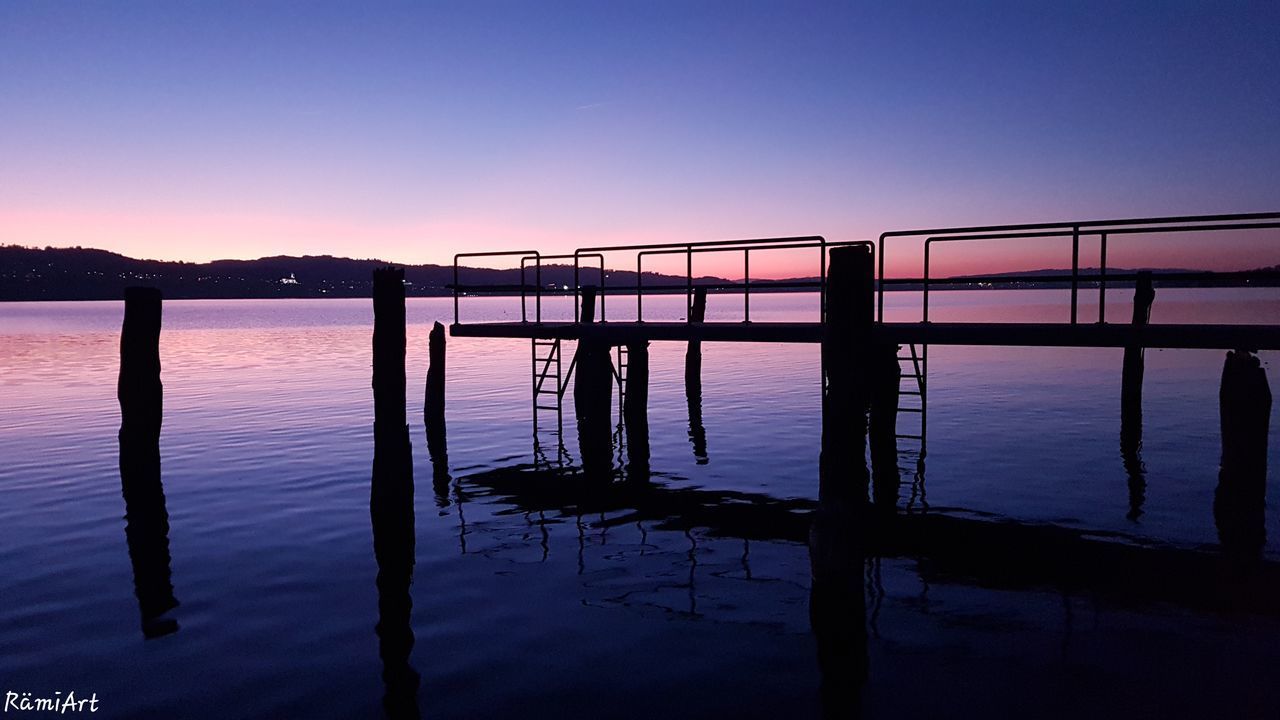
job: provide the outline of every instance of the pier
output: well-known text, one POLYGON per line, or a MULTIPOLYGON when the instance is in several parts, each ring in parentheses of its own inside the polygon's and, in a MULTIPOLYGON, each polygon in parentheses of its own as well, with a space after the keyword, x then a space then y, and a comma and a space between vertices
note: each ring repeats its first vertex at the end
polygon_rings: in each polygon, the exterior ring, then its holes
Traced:
MULTIPOLYGON (((1156 240, 1180 236, 1208 240, 1227 234, 1263 234, 1274 243, 1280 224, 1280 212, 938 228, 884 232, 874 241, 834 241, 818 236, 584 247, 571 254, 544 255, 535 250, 458 253, 454 259, 454 320, 448 330, 453 337, 523 339, 531 340, 535 441, 539 431, 539 414, 556 413, 556 427, 563 429, 563 399, 572 384, 579 413, 581 438, 600 436, 608 422, 609 413, 580 411, 585 407, 607 407, 610 400, 578 396, 608 394, 611 374, 620 396, 646 397, 647 373, 626 377, 626 356, 651 342, 687 342, 691 354, 705 342, 807 343, 823 345, 824 415, 840 415, 850 403, 867 412, 873 395, 894 396, 896 411, 880 408, 881 424, 896 428, 898 411, 919 415, 919 434, 895 432, 895 437, 925 441, 928 388, 928 348, 932 345, 1125 348, 1123 402, 1129 446, 1141 429, 1142 349, 1231 349, 1244 357, 1261 350, 1280 350, 1280 323, 1153 324, 1148 321, 1161 283, 1201 286, 1272 287, 1280 283, 1280 272, 1119 272, 1108 268, 1108 246, 1120 238, 1147 236, 1156 240), (930 292, 938 289, 1024 287, 1031 283, 1069 291, 1067 322, 938 322, 930 318, 930 292), (961 278, 939 278, 933 266, 935 246, 998 241, 1058 243, 1070 256, 1070 272, 1033 275, 968 275, 961 278), (818 309, 811 319, 783 322, 754 320, 751 315, 753 295, 796 291, 818 293, 818 309), (813 253, 813 277, 795 281, 752 280, 751 262, 781 251, 813 253), (520 321, 463 322, 461 309, 466 297, 499 294, 519 296, 520 321), (497 258, 518 263, 519 283, 503 285, 464 284, 465 264, 497 258), (707 282, 694 276, 694 258, 709 254, 741 258, 741 282, 707 282), (910 321, 885 319, 885 293, 899 288, 920 291, 920 316, 910 321), (684 284, 646 284, 645 262, 664 256, 684 259, 684 284), (886 257, 913 242, 922 252, 921 273, 912 277, 886 277, 886 257), (733 293, 742 296, 740 319, 709 321, 704 318, 706 293, 733 293), (645 300, 664 295, 684 295, 687 312, 684 321, 646 319, 645 300), (1107 294, 1134 287, 1132 321, 1110 323, 1106 317, 1107 294), (544 263, 573 264, 574 287, 550 288, 541 281, 544 263), (573 320, 544 320, 543 298, 572 296, 573 320), (608 262, 621 256, 634 261, 634 284, 609 284, 608 262), (565 367, 562 344, 576 341, 579 355, 594 359, 584 383, 578 356, 565 367), (1082 266, 1082 241, 1097 242, 1096 269, 1082 266), (1098 318, 1083 319, 1080 305, 1096 292, 1098 318), (850 374, 851 394, 830 402, 833 385, 839 393, 843 374, 850 374), (624 302, 628 318, 608 317, 608 306, 624 302), (610 347, 617 350, 612 374, 597 364, 612 355, 610 347), (917 405, 898 405, 915 396, 917 405)), ((642 400, 636 400, 620 419, 643 418, 642 400)), ((701 383, 687 371, 686 385, 701 383)), ((701 360, 686 367, 700 373, 701 360)), ((1223 382, 1233 373, 1228 362, 1223 382)))

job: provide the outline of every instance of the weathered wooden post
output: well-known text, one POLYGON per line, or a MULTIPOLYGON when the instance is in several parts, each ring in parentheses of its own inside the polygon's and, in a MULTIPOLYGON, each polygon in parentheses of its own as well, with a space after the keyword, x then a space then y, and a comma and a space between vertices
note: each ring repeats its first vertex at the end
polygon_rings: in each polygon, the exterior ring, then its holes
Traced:
POLYGON ((650 454, 647 409, 649 378, 649 350, 647 341, 640 340, 628 344, 628 361, 626 383, 626 393, 624 399, 624 413, 627 443, 628 467, 628 478, 637 480, 647 479, 650 471, 650 454))
POLYGON ((871 347, 872 359, 869 434, 873 481, 873 496, 876 506, 889 510, 896 508, 901 481, 901 476, 897 461, 897 439, 896 434, 897 418, 900 395, 901 371, 897 357, 899 346, 876 341, 871 347))
MULTIPOLYGON (((697 464, 707 464, 706 435, 702 420, 702 391, 701 374, 702 360, 700 340, 693 339, 688 342, 685 360, 685 389, 689 419, 689 435, 697 464)), ((693 301, 688 311, 688 320, 692 323, 701 323, 705 321, 707 290, 704 286, 694 289, 693 301)))
POLYGON ((120 347, 121 362, 117 389, 122 418, 119 436, 119 467, 126 510, 126 536, 144 637, 150 639, 178 631, 177 621, 164 615, 179 604, 172 587, 168 537, 169 525, 161 474, 159 439, 162 422, 162 383, 160 377, 159 340, 162 312, 162 297, 158 288, 130 287, 125 290, 125 308, 120 347))
POLYGON ((427 371, 424 404, 424 423, 429 454, 433 468, 433 480, 437 491, 447 487, 450 480, 448 466, 447 437, 445 415, 446 339, 444 326, 439 322, 435 322, 429 336, 429 366, 427 371))
POLYGON ((410 588, 415 556, 414 486, 411 443, 406 422, 406 386, 405 363, 406 339, 404 269, 388 267, 375 270, 373 276, 374 329, 373 336, 374 450, 370 502, 375 557, 378 567, 376 582, 379 598, 379 620, 376 628, 386 690, 383 701, 388 714, 394 716, 416 716, 416 695, 419 677, 408 661, 414 642, 411 624, 412 602, 410 588))
POLYGON ((406 387, 405 370, 406 330, 404 269, 389 267, 373 271, 374 330, 373 335, 373 380, 375 430, 383 427, 398 429, 406 427, 406 387))
POLYGON ((820 501, 862 504, 866 501, 866 450, 867 412, 870 401, 872 358, 871 345, 874 303, 872 258, 868 246, 845 246, 831 249, 827 281, 827 313, 821 360, 825 376, 821 454, 820 501))
POLYGON ((1244 559, 1257 559, 1265 543, 1265 521, 1264 516, 1268 437, 1272 396, 1265 373, 1257 357, 1246 349, 1226 353, 1220 388, 1220 419, 1222 451, 1219 481, 1215 494, 1214 514, 1221 545, 1231 554, 1244 559))
POLYGON ((158 439, 162 422, 163 389, 160 376, 159 339, 161 326, 162 296, 159 289, 147 287, 130 287, 125 289, 125 308, 120 347, 121 362, 117 390, 122 416, 121 433, 140 438, 158 439))
POLYGON ((582 302, 579 322, 584 325, 575 353, 574 366, 574 404, 578 430, 580 455, 584 472, 594 476, 609 476, 612 471, 612 440, 611 423, 613 371, 609 345, 592 335, 589 326, 593 323, 596 293, 595 286, 582 287, 582 302))
MULTIPOLYGON (((1144 348, 1138 340, 1125 346, 1122 371, 1120 448, 1124 466, 1126 470, 1129 499, 1129 511, 1126 516, 1129 520, 1137 520, 1142 514, 1146 488, 1145 469, 1141 459, 1142 433, 1142 389, 1144 373, 1144 348)), ((1136 280, 1131 325, 1136 334, 1148 324, 1155 295, 1150 271, 1140 271, 1136 280)))
POLYGON ((1125 347, 1123 360, 1121 400, 1121 438, 1122 452, 1136 451, 1141 446, 1142 424, 1142 388, 1144 372, 1144 349, 1140 341, 1141 329, 1148 324, 1154 296, 1151 271, 1140 271, 1136 282, 1131 326, 1135 334, 1135 340, 1125 347))

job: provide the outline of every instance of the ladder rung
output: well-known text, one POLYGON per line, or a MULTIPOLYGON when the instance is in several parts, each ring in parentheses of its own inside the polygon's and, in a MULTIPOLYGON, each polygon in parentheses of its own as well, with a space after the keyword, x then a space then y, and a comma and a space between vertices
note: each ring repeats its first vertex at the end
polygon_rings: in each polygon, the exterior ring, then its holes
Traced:
POLYGON ((900 391, 899 395, 905 395, 922 396, 922 393, 919 391, 911 391, 900 391))
POLYGON ((899 407, 898 410, 900 412, 923 413, 923 408, 917 408, 899 407))
POLYGON ((551 406, 535 405, 535 408, 539 410, 543 410, 560 411, 560 408, 555 406, 551 406))
POLYGON ((907 439, 924 440, 923 436, 919 435, 905 434, 896 434, 895 438, 903 439, 907 439))

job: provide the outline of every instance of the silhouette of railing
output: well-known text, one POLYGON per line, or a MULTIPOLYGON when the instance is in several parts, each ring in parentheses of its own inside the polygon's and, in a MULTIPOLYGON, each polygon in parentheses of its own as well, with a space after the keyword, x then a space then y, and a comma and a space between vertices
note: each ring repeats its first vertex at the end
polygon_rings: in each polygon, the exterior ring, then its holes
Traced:
MULTIPOLYGON (((886 286, 920 284, 922 291, 922 320, 928 322, 930 285, 936 283, 955 283, 1024 284, 1028 282, 1070 282, 1070 324, 1078 323, 1078 297, 1081 283, 1097 283, 1099 290, 1099 323, 1105 323, 1105 293, 1107 281, 1132 281, 1138 277, 1136 273, 1107 273, 1107 243, 1110 236, 1147 234, 1280 229, 1280 213, 1239 214, 1165 217, 981 226, 892 231, 882 233, 879 238, 877 320, 884 321, 884 294, 886 286), (998 275, 977 275, 960 278, 935 279, 931 277, 931 245, 941 242, 965 242, 1010 239, 1027 240, 1045 238, 1070 238, 1072 261, 1070 274, 1022 276, 998 275), (924 236, 923 276, 918 278, 885 278, 885 267, 888 239, 924 236), (1099 269, 1097 274, 1082 274, 1080 270, 1080 239, 1095 236, 1099 239, 1099 269)), ((1175 282, 1231 283, 1255 278, 1280 280, 1280 272, 1186 273, 1161 273, 1154 276, 1156 281, 1175 282)))
POLYGON ((820 296, 818 321, 825 319, 826 276, 829 250, 836 247, 865 246, 875 253, 875 244, 870 241, 828 241, 821 235, 682 243, 658 243, 578 248, 573 254, 545 255, 533 250, 458 253, 454 257, 453 277, 454 323, 460 324, 459 301, 464 294, 519 293, 521 302, 521 322, 529 323, 528 301, 531 295, 534 301, 533 322, 542 322, 542 296, 565 296, 572 294, 574 298, 574 323, 581 322, 582 260, 599 259, 599 267, 584 268, 598 272, 599 321, 607 322, 605 298, 609 295, 636 295, 636 322, 644 322, 643 305, 645 295, 686 294, 686 304, 691 300, 694 286, 718 292, 741 291, 743 298, 743 323, 749 323, 751 294, 804 290, 816 290, 820 296), (819 249, 816 280, 777 281, 763 280, 752 282, 750 268, 753 252, 819 249), (461 283, 462 268, 459 263, 465 258, 504 257, 520 256, 519 283, 461 283), (743 277, 741 282, 696 282, 693 273, 693 256, 706 253, 742 253, 743 277), (662 255, 685 255, 685 284, 644 285, 644 258, 662 255), (605 253, 636 252, 635 283, 610 286, 607 281, 609 275, 605 268, 605 253), (546 287, 542 281, 542 267, 545 260, 573 259, 573 286, 559 290, 546 287), (528 283, 528 272, 532 268, 535 282, 528 283))

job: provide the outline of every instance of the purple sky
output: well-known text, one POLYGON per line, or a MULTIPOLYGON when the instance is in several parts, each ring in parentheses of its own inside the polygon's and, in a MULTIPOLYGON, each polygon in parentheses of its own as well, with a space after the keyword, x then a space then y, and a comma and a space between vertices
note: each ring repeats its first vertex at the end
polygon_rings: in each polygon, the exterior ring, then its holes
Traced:
MULTIPOLYGON (((688 2, 230 3, 58 3, 16 0, 0 6, 0 243, 96 246, 135 256, 186 260, 323 253, 411 262, 447 262, 455 251, 532 247, 551 253, 588 245, 810 234, 849 240, 907 227, 1280 210, 1280 3, 716 3, 688 2)), ((1235 268, 1280 263, 1280 236, 1269 239, 1117 244, 1110 264, 1235 268)), ((1033 246, 994 245, 939 259, 941 269, 959 272, 1068 265, 1070 246, 1043 241, 1033 246)), ((788 274, 808 265, 762 261, 752 265, 760 275, 788 274)), ((891 272, 915 274, 918 256, 907 252, 891 272)), ((710 259, 699 270, 733 274, 710 259)))

